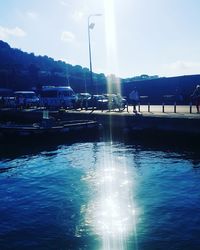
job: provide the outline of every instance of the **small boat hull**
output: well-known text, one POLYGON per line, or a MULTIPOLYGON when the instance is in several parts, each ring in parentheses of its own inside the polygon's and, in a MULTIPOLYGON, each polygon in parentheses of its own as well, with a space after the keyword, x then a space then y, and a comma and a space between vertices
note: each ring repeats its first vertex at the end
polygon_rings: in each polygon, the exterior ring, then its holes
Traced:
POLYGON ((78 121, 74 120, 76 121, 63 121, 59 123, 50 124, 46 123, 37 124, 25 125, 14 124, 12 123, 0 124, 0 131, 1 137, 7 137, 5 138, 12 137, 26 137, 35 136, 33 137, 42 136, 50 137, 55 136, 61 136, 68 135, 76 133, 77 136, 79 136, 79 132, 81 133, 85 132, 92 133, 99 130, 99 125, 96 121, 84 120, 78 121))

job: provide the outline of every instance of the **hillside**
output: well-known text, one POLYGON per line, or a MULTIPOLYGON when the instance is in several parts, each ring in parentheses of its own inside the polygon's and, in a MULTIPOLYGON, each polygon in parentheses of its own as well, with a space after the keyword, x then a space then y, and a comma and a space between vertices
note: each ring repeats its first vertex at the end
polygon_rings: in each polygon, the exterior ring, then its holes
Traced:
MULTIPOLYGON (((107 80, 106 75, 93 73, 94 86, 91 86, 90 77, 90 72, 88 68, 83 68, 79 65, 73 66, 62 61, 57 61, 47 56, 35 56, 34 53, 28 53, 24 52, 19 49, 12 48, 6 43, 0 40, 0 88, 10 88, 14 90, 25 90, 36 89, 38 92, 43 85, 69 85, 73 88, 75 92, 106 93, 107 91, 107 80)), ((136 85, 140 94, 141 95, 150 97, 144 101, 149 101, 152 103, 162 103, 164 95, 183 96, 183 103, 188 103, 190 100, 190 96, 197 84, 200 84, 200 75, 191 75, 175 77, 165 77, 159 78, 156 74, 156 76, 141 75, 126 79, 120 79, 122 94, 127 96, 136 85)), ((109 78, 110 89, 112 89, 113 93, 117 91, 116 83, 119 79, 112 75, 109 78)))
MULTIPOLYGON (((74 87, 78 91, 84 91, 85 87, 91 88, 90 83, 90 73, 87 68, 83 68, 79 65, 73 66, 62 61, 57 61, 47 56, 35 56, 34 53, 27 53, 22 51, 18 49, 11 48, 6 42, 0 41, 0 87, 15 89, 31 89, 37 86, 46 85, 70 85, 74 87)), ((93 74, 94 81, 98 81, 98 83, 104 83, 105 85, 106 79, 104 74, 93 74)))

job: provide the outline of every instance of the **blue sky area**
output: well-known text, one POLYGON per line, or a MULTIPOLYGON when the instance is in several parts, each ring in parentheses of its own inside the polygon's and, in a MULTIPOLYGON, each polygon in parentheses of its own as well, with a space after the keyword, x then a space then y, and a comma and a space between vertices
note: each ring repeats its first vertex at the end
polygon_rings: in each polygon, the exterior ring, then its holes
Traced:
POLYGON ((7 42, 13 47, 18 48, 27 52, 33 52, 37 55, 46 55, 55 59, 63 60, 73 65, 80 65, 83 67, 89 67, 88 41, 87 24, 88 16, 92 14, 102 14, 102 16, 92 16, 89 21, 95 23, 94 28, 90 30, 91 34, 92 56, 93 71, 97 73, 114 74, 121 77, 130 77, 143 74, 165 76, 172 76, 194 74, 200 74, 200 0, 153 0, 0 0, 0 39, 7 42))

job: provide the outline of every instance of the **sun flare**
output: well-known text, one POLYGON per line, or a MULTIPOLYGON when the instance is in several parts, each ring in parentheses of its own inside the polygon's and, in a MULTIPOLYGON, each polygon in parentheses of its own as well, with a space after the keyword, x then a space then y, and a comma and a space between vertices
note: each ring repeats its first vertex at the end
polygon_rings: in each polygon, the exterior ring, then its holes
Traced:
MULTIPOLYGON (((115 15, 115 10, 114 1, 112 0, 104 0, 105 18, 105 31, 106 49, 106 53, 107 59, 106 57, 107 66, 107 70, 108 74, 112 74, 115 71, 118 76, 119 74, 118 64, 117 45, 116 26, 115 15)), ((116 86, 115 87, 117 93, 121 93, 120 87, 120 83, 118 79, 108 78, 108 83, 107 81, 108 88, 108 92, 111 93, 112 91, 111 86, 110 88, 111 82, 114 82, 116 86)))

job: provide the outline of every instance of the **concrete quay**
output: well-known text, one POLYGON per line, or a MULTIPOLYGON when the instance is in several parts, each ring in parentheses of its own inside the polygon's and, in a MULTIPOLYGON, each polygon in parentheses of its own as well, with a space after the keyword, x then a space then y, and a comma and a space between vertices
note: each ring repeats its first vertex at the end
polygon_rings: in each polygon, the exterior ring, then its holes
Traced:
MULTIPOLYGON (((129 107, 123 111, 113 110, 115 111, 85 110, 71 110, 53 111, 49 111, 49 115, 56 118, 63 120, 84 120, 88 119, 95 120, 102 124, 104 128, 114 131, 120 129, 124 133, 136 133, 140 132, 155 133, 159 132, 163 133, 167 133, 196 136, 200 137, 200 114, 194 113, 190 113, 189 106, 181 106, 176 108, 176 113, 174 113, 174 106, 166 106, 164 114, 162 111, 162 106, 151 106, 151 112, 147 112, 148 108, 147 106, 143 106, 139 108, 141 112, 137 114, 133 113, 133 108, 129 107)), ((43 111, 40 109, 35 110, 0 110, 0 120, 4 121, 27 122, 36 122, 42 119, 42 115, 43 111)), ((195 112, 195 107, 193 107, 193 112, 195 112)))
POLYGON ((112 112, 104 111, 105 112, 97 111, 83 111, 79 112, 75 111, 67 111, 62 115, 68 119, 92 119, 96 120, 103 125, 103 127, 109 128, 113 130, 116 130, 120 129, 124 132, 134 133, 135 132, 163 132, 181 134, 196 135, 200 136, 200 114, 175 113, 149 113, 145 112, 137 114, 130 112, 118 112, 116 111, 112 112))

